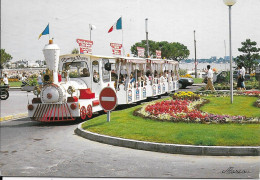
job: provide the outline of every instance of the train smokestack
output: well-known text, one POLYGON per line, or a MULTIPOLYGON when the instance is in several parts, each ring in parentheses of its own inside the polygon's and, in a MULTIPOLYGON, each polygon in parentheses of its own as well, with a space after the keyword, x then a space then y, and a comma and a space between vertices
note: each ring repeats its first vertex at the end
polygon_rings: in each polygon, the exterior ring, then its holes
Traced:
POLYGON ((46 44, 43 50, 44 58, 45 56, 47 70, 46 71, 46 77, 44 77, 44 81, 48 82, 52 82, 56 84, 58 83, 58 68, 60 52, 60 49, 57 44, 53 44, 53 40, 49 40, 49 44, 46 44))

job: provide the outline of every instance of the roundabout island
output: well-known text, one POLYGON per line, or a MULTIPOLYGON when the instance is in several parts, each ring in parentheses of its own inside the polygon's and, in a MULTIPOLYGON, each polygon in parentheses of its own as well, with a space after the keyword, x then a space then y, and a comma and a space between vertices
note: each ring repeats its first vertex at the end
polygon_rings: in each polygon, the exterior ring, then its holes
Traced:
POLYGON ((177 154, 201 155, 224 156, 259 156, 260 135, 259 131, 260 127, 260 118, 259 105, 260 91, 248 91, 246 92, 238 92, 234 97, 234 104, 227 103, 228 99, 228 95, 222 92, 211 94, 199 92, 195 93, 189 92, 179 92, 174 94, 168 98, 147 103, 123 110, 114 111, 111 115, 111 122, 106 122, 106 115, 102 115, 85 122, 81 123, 75 131, 75 133, 85 138, 103 143, 119 146, 143 150, 177 154))

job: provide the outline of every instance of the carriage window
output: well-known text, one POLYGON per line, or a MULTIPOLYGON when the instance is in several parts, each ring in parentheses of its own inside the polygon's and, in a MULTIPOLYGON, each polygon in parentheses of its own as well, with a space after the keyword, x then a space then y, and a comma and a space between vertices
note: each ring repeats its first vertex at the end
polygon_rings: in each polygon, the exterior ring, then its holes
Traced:
POLYGON ((105 64, 108 63, 109 63, 109 59, 103 59, 102 62, 102 70, 103 74, 102 72, 103 78, 103 82, 109 82, 110 80, 110 72, 105 69, 105 64))
POLYGON ((92 63, 93 77, 93 82, 98 83, 99 81, 99 66, 98 61, 93 61, 92 63))
POLYGON ((86 62, 82 61, 83 62, 68 62, 63 64, 63 69, 62 67, 63 71, 64 71, 68 70, 69 72, 69 77, 72 78, 85 77, 89 77, 89 70, 88 66, 86 62))

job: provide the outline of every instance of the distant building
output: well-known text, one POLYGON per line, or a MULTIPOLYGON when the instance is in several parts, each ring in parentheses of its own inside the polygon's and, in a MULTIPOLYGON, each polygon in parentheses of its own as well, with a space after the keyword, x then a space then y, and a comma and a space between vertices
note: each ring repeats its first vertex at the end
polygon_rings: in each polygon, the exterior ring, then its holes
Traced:
POLYGON ((28 65, 28 67, 40 67, 38 63, 33 62, 29 62, 28 65))
POLYGON ((46 63, 44 62, 46 61, 40 60, 36 60, 35 63, 39 64, 39 67, 44 67, 46 63))
POLYGON ((230 58, 230 56, 224 56, 224 60, 229 60, 230 58))
POLYGON ((28 61, 24 60, 18 60, 20 61, 12 62, 11 64, 11 68, 21 68, 28 67, 28 61))
POLYGON ((211 56, 210 60, 211 58, 211 60, 216 61, 217 60, 217 56, 211 56))

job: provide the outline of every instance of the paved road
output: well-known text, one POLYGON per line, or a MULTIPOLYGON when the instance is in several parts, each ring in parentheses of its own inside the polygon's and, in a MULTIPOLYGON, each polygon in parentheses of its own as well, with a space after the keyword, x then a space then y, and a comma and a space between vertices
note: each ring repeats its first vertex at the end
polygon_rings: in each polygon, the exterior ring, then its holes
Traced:
POLYGON ((30 104, 32 99, 35 95, 31 92, 21 91, 9 91, 9 98, 6 100, 0 100, 1 108, 1 117, 9 116, 10 115, 14 115, 20 113, 27 113, 27 108, 28 100, 29 100, 30 104))
POLYGON ((32 122, 27 118, 18 120, 3 122, 1 124, 1 172, 3 176, 22 176, 81 177, 158 177, 185 178, 257 178, 259 173, 259 158, 255 157, 218 157, 202 156, 176 155, 145 151, 113 146, 95 142, 82 138, 74 134, 77 123, 47 124, 32 122), (235 170, 242 170, 245 173, 232 173, 226 170, 232 166, 235 170))
MULTIPOLYGON (((1 122, 0 132, 1 138, 1 153, 0 167, 2 176, 21 176, 66 177, 141 177, 188 178, 258 178, 259 174, 259 157, 222 157, 178 155, 137 150, 113 146, 91 141, 80 137, 74 134, 77 124, 76 122, 47 124, 29 121, 29 117, 17 120, 1 122)), ((22 108, 17 103, 13 103, 13 109, 22 108)), ((16 92, 15 96, 22 98, 27 97, 16 92)))

